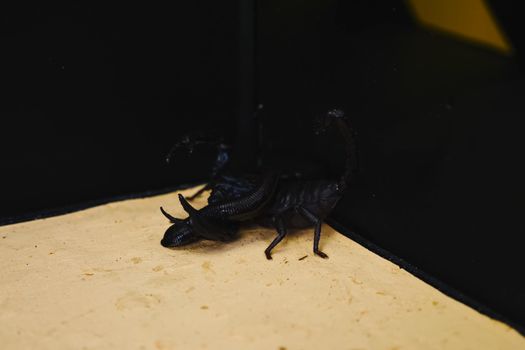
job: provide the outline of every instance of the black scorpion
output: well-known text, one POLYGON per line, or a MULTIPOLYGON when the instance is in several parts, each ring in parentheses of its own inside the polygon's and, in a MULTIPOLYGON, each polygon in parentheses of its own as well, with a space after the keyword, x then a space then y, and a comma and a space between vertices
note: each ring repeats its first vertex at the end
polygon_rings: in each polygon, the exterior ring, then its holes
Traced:
MULTIPOLYGON (((323 258, 329 257, 319 249, 322 222, 337 204, 346 189, 353 170, 352 163, 355 153, 354 135, 342 110, 335 109, 328 112, 324 117, 320 131, 324 131, 330 125, 335 124, 345 140, 346 159, 344 173, 337 180, 320 180, 314 181, 287 177, 275 172, 267 172, 257 178, 222 176, 218 173, 227 160, 227 148, 221 144, 218 148, 219 152, 212 180, 203 188, 189 199, 191 200, 206 190, 212 190, 208 200, 208 205, 199 210, 193 208, 186 198, 179 194, 179 200, 188 217, 184 219, 174 218, 161 207, 161 211, 172 223, 165 233, 161 243, 165 247, 175 247, 184 245, 203 239, 226 242, 236 238, 241 223, 254 224, 277 229, 277 236, 265 250, 266 259, 272 259, 271 251, 286 235, 289 229, 298 229, 314 226, 314 235, 313 252, 323 258)), ((191 152, 197 143, 187 138, 177 144, 174 148, 185 146, 191 152)))

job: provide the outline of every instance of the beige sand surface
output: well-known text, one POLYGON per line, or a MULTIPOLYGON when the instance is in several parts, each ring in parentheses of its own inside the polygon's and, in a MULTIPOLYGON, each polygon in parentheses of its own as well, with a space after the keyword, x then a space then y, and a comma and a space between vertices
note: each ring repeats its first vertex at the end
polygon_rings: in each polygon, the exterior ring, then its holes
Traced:
POLYGON ((160 247, 159 241, 168 224, 157 208, 162 205, 174 214, 182 215, 174 193, 150 198, 118 202, 62 216, 8 226, 0 227, 0 349, 11 349, 318 349, 525 349, 525 338, 504 324, 490 319, 453 300, 396 266, 324 225, 321 247, 331 258, 326 260, 311 255, 312 230, 292 235, 274 250, 274 261, 266 261, 263 251, 274 236, 273 232, 260 229, 245 231, 239 241, 226 245, 208 242, 187 249, 171 250, 160 247))

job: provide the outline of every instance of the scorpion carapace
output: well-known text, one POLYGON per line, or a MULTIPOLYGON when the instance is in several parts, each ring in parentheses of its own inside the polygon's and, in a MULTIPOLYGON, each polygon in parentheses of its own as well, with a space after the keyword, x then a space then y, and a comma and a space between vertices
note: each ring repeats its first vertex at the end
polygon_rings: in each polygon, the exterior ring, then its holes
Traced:
MULTIPOLYGON (((318 131, 322 132, 331 125, 335 125, 343 136, 346 147, 345 170, 337 180, 304 180, 300 178, 288 177, 275 172, 267 172, 258 177, 242 176, 226 176, 218 174, 228 157, 224 155, 226 148, 221 143, 217 143, 219 152, 217 163, 211 181, 204 188, 188 199, 192 199, 206 190, 211 190, 207 206, 199 210, 193 208, 186 198, 179 194, 180 203, 189 216, 185 219, 176 219, 161 208, 162 213, 169 219, 172 224, 165 233, 161 243, 164 247, 173 247, 180 246, 204 239, 227 242, 236 238, 239 226, 244 223, 276 228, 277 236, 265 250, 266 258, 271 259, 271 251, 286 235, 289 229, 314 227, 314 237, 313 252, 323 258, 329 257, 319 249, 322 222, 337 204, 348 184, 353 170, 353 162, 356 154, 353 133, 342 110, 335 109, 325 113, 318 131)), ((192 142, 185 138, 184 148, 192 142)))

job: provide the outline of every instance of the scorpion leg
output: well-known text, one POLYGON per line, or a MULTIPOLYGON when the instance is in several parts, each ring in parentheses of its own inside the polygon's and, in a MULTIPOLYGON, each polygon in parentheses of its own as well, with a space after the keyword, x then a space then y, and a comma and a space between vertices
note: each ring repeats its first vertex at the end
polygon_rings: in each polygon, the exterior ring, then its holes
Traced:
POLYGON ((276 245, 280 243, 282 239, 286 236, 287 232, 286 228, 284 225, 283 221, 280 217, 276 217, 275 219, 274 217, 274 224, 277 230, 278 234, 276 238, 272 241, 270 245, 266 248, 265 253, 267 260, 272 260, 271 251, 276 245))
POLYGON ((301 207, 296 208, 305 218, 309 220, 313 223, 315 224, 314 231, 314 237, 313 252, 317 255, 323 258, 328 258, 328 255, 323 252, 319 250, 319 243, 321 235, 321 230, 322 220, 305 208, 301 207))
POLYGON ((180 140, 173 145, 166 156, 166 162, 170 164, 178 151, 182 151, 188 154, 192 154, 195 148, 202 146, 206 146, 216 148, 217 154, 211 170, 211 175, 212 179, 217 177, 227 164, 230 158, 231 146, 223 142, 223 138, 220 136, 207 134, 203 132, 198 132, 183 136, 180 140))
POLYGON ((229 162, 231 147, 223 142, 222 137, 207 135, 204 133, 194 133, 196 134, 183 136, 171 149, 166 157, 166 161, 170 163, 176 152, 182 150, 189 154, 193 153, 194 149, 199 146, 203 146, 203 145, 216 148, 217 154, 213 164, 210 177, 211 179, 205 186, 192 195, 186 198, 190 201, 198 197, 207 190, 212 190, 218 181, 221 173, 229 162))
POLYGON ((199 196, 203 193, 208 190, 213 190, 219 178, 221 172, 229 161, 230 155, 229 156, 230 147, 220 142, 217 146, 217 154, 212 170, 211 177, 211 181, 207 183, 207 184, 192 195, 186 198, 191 201, 199 196))

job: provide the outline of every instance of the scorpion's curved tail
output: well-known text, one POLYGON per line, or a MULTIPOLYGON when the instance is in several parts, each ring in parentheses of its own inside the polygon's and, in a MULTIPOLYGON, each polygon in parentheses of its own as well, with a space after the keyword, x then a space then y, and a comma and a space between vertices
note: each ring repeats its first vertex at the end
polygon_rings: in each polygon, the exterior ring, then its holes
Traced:
POLYGON ((344 171, 338 181, 338 191, 342 192, 346 189, 353 174, 358 169, 357 148, 355 138, 355 132, 351 127, 349 122, 343 111, 338 109, 334 109, 327 112, 321 126, 321 131, 333 123, 335 123, 345 142, 345 148, 346 154, 344 171))

